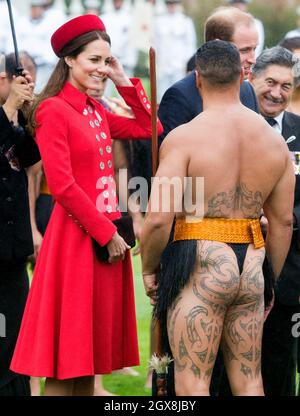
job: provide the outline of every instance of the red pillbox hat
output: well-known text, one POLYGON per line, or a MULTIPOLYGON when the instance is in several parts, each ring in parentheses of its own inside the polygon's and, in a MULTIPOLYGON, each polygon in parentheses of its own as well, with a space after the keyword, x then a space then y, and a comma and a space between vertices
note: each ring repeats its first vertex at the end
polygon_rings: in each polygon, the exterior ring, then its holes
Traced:
POLYGON ((51 43, 54 53, 58 56, 62 48, 66 45, 72 40, 81 35, 88 32, 96 30, 101 31, 106 31, 105 25, 99 17, 91 14, 87 14, 72 19, 64 24, 56 30, 53 34, 51 38, 51 43))

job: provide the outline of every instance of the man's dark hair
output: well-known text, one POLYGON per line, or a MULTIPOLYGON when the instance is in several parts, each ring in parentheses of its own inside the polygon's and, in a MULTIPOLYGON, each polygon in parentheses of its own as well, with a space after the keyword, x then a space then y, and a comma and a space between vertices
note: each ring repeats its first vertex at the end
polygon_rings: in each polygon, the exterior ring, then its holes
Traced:
POLYGON ((240 78, 241 70, 241 65, 239 52, 233 43, 218 40, 210 41, 199 48, 196 54, 196 69, 205 81, 211 85, 216 87, 227 86, 236 82, 240 78))
POLYGON ((276 65, 288 68, 293 69, 294 65, 298 63, 299 61, 293 54, 292 52, 281 46, 276 46, 265 50, 261 53, 257 59, 255 64, 252 68, 252 73, 256 76, 258 75, 271 65, 276 65))
MULTIPOLYGON (((16 75, 16 61, 14 52, 9 54, 5 55, 5 71, 8 78, 9 79, 11 80, 13 77, 13 75, 16 75)), ((21 51, 19 54, 19 56, 20 58, 25 57, 32 61, 33 64, 35 68, 38 68, 34 59, 29 53, 25 51, 21 51)))
POLYGON ((188 61, 186 67, 186 72, 188 73, 194 71, 196 66, 196 52, 188 61))
POLYGON ((286 38, 282 40, 279 44, 279 46, 280 46, 287 49, 292 52, 294 52, 295 49, 300 49, 300 37, 295 37, 291 38, 286 38))

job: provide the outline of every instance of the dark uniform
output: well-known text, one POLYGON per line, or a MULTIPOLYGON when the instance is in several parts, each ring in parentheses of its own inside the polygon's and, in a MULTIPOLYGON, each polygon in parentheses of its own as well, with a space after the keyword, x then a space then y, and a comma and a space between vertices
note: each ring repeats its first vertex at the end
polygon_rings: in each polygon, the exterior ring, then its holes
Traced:
POLYGON ((33 253, 33 246, 30 221, 27 177, 24 168, 34 164, 40 160, 39 151, 33 139, 25 130, 25 120, 19 111, 19 127, 15 127, 7 118, 4 111, 0 106, 0 308, 1 320, 0 343, 0 395, 23 395, 30 394, 28 378, 16 374, 10 371, 9 367, 17 338, 28 291, 28 277, 26 269, 26 257, 33 253))
POLYGON ((291 158, 294 164, 296 179, 294 209, 294 217, 296 221, 294 228, 291 246, 282 271, 275 288, 275 303, 265 323, 264 327, 262 347, 262 373, 264 384, 265 394, 268 396, 294 396, 296 392, 297 346, 299 338, 293 337, 292 328, 296 322, 292 320, 293 315, 300 312, 300 305, 299 301, 300 293, 300 183, 300 117, 285 111, 282 126, 282 134, 286 141, 290 151, 291 158))

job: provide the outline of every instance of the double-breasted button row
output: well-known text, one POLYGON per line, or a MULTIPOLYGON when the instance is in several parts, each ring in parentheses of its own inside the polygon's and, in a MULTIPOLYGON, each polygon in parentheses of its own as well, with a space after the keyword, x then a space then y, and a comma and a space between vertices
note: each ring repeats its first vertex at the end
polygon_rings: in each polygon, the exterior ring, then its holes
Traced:
MULTIPOLYGON (((101 170, 104 170, 105 168, 105 164, 103 161, 99 163, 101 164, 99 165, 101 170)), ((112 167, 112 162, 110 159, 107 163, 107 166, 110 170, 112 167)))
MULTIPOLYGON (((105 149, 108 154, 111 154, 112 150, 111 146, 106 146, 106 147, 105 149)), ((104 152, 103 148, 101 147, 100 146, 99 151, 100 155, 103 156, 104 152)))
POLYGON ((109 182, 107 181, 111 182, 115 181, 114 180, 112 175, 107 176, 109 177, 105 176, 101 177, 101 181, 103 184, 107 184, 109 182))
MULTIPOLYGON (((108 190, 104 190, 103 193, 103 197, 107 199, 108 197, 109 199, 109 192, 108 190)), ((116 190, 114 189, 111 190, 111 195, 114 197, 116 197, 116 190)))
POLYGON ((98 127, 100 127, 100 124, 98 120, 94 120, 93 122, 92 119, 89 123, 92 128, 95 128, 95 126, 98 127))
POLYGON ((105 132, 101 132, 100 135, 98 134, 95 135, 97 141, 99 142, 101 140, 100 137, 105 140, 107 139, 107 136, 105 132))

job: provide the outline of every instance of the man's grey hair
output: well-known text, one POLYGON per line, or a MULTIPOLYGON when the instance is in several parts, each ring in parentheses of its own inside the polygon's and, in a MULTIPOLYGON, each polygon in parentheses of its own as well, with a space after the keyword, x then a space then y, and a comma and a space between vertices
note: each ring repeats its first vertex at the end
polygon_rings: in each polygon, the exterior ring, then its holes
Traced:
POLYGON ((271 65, 276 65, 292 69, 294 72, 294 77, 299 76, 299 74, 295 71, 298 67, 299 72, 299 65, 300 61, 294 56, 292 52, 280 46, 277 46, 264 50, 259 56, 256 61, 256 64, 252 68, 252 73, 256 76, 265 70, 271 65))

